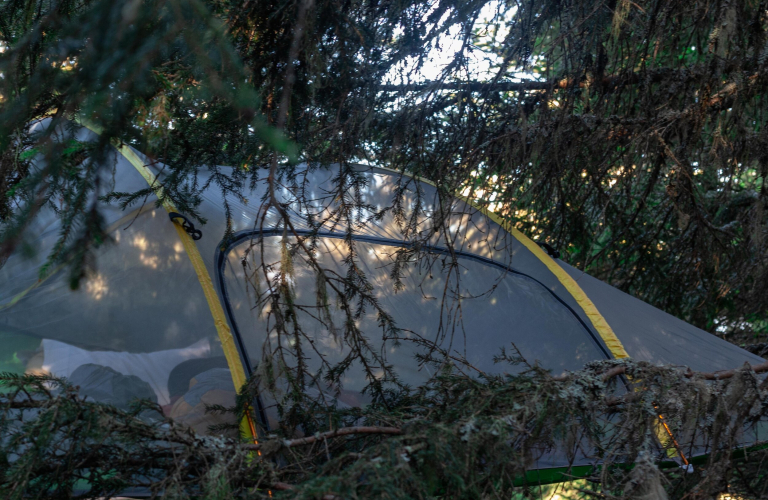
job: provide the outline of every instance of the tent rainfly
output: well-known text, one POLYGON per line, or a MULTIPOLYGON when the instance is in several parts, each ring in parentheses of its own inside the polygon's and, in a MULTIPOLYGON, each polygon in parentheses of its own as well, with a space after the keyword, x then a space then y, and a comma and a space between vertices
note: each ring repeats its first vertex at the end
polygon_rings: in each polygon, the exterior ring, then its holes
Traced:
MULTIPOLYGON (((403 382, 416 386, 431 376, 430 365, 416 362, 415 355, 430 345, 456 353, 481 370, 494 374, 511 368, 492 362, 500 348, 515 345, 523 357, 557 373, 580 369, 588 361, 626 357, 654 363, 685 365, 696 371, 715 371, 765 362, 758 357, 638 300, 554 258, 529 238, 460 198, 441 206, 435 187, 428 183, 381 168, 356 166, 356 194, 365 206, 358 206, 355 225, 329 219, 318 229, 309 224, 309 215, 316 222, 338 205, 338 169, 303 169, 299 180, 282 182, 278 194, 294 223, 290 234, 283 229, 274 210, 260 212, 268 184, 260 182, 242 197, 227 196, 234 236, 223 241, 227 219, 220 190, 205 190, 199 210, 208 223, 196 229, 170 204, 157 208, 155 196, 129 211, 109 206, 105 213, 114 242, 99 249, 96 273, 86 278, 78 291, 70 290, 64 269, 52 269, 41 277, 40 270, 59 235, 60 224, 52 209, 39 214, 25 236, 37 255, 12 254, 0 270, 0 371, 49 374, 74 380, 89 397, 121 406, 137 396, 156 400, 167 415, 204 433, 219 418, 205 413, 206 404, 231 405, 237 390, 265 356, 288 340, 277 335, 268 300, 260 300, 259 282, 277 273, 285 259, 285 239, 295 243, 295 235, 317 234, 313 254, 318 266, 344 275, 350 238, 354 242, 356 263, 372 285, 379 305, 402 331, 382 336, 378 312, 368 307, 356 324, 403 382), (370 215, 391 205, 400 196, 404 217, 417 217, 420 231, 406 234, 391 210, 380 219, 370 215), (402 267, 402 284, 396 289, 391 278, 396 253, 404 249, 418 252, 426 259, 412 259, 402 267), (460 301, 445 298, 446 282, 462 297, 460 301), (434 225, 439 218, 447 231, 435 232, 434 225), (303 203, 298 203, 295 189, 302 189, 303 203), (445 258, 457 261, 459 266, 445 266, 445 258), (417 198, 422 210, 414 214, 417 198), (254 269, 268 270, 260 276, 254 269)), ((162 169, 127 146, 117 147, 100 189, 124 193, 161 185, 162 169)), ((324 322, 300 310, 297 314, 315 350, 307 362, 318 369, 321 358, 340 361, 349 351, 324 322)), ((317 303, 317 275, 297 253, 293 258, 290 282, 297 303, 317 303)), ((344 374, 341 402, 355 406, 365 401, 360 393, 367 380, 355 364, 344 374)), ((540 469, 566 466, 565 458, 552 454, 540 457, 540 469)), ((259 423, 266 428, 276 418, 262 401, 259 423)), ((80 140, 93 140, 94 133, 82 127, 77 133, 80 140)), ((201 171, 197 185, 205 185, 211 175, 201 171)), ((332 306, 331 315, 341 321, 342 313, 332 306)))

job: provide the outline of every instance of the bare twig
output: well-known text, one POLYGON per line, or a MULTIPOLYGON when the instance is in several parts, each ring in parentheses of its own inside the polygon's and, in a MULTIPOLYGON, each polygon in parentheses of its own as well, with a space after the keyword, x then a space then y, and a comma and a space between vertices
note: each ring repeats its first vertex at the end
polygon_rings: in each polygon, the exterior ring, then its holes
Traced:
MULTIPOLYGON (((325 439, 349 435, 366 434, 397 435, 403 435, 403 430, 393 427, 375 427, 367 426, 365 427, 347 427, 302 438, 284 441, 284 446, 288 448, 311 444, 325 439)), ((262 444, 249 444, 243 446, 243 449, 255 451, 262 449, 262 444)))

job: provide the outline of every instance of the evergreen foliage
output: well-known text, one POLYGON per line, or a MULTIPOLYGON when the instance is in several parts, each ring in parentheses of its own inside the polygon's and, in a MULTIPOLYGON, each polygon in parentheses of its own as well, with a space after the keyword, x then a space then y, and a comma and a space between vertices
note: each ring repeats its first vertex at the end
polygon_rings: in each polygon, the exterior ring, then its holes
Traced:
MULTIPOLYGON (((538 453, 551 449, 592 457, 603 464, 588 473, 602 484, 597 496, 639 498, 658 490, 659 464, 671 465, 657 447, 660 412, 669 426, 711 451, 708 461, 687 475, 676 464, 664 472, 663 486, 673 497, 709 498, 728 489, 755 497, 767 495, 762 451, 737 454, 742 432, 758 425, 768 403, 763 380, 747 367, 713 383, 677 368, 626 363, 620 379, 614 363, 602 362, 559 380, 530 365, 523 375, 498 377, 475 373, 470 365, 434 347, 420 362, 439 364, 439 375, 422 388, 405 387, 367 340, 355 321, 367 310, 375 310, 383 338, 397 342, 401 327, 378 302, 376 289, 359 266, 352 234, 371 220, 393 214, 410 243, 398 252, 390 276, 396 290, 406 264, 430 261, 424 246, 435 232, 449 236, 448 211, 459 193, 485 206, 538 240, 560 249, 567 261, 703 328, 758 344, 765 340, 768 305, 767 174, 768 6, 764 1, 630 0, 419 1, 379 0, 322 1, 88 0, 0 0, 0 261, 25 244, 25 231, 42 208, 53 208, 62 220, 60 237, 42 273, 66 263, 73 288, 97 268, 96 250, 110 240, 101 216, 104 205, 139 206, 154 189, 98 195, 114 144, 127 143, 163 166, 163 194, 183 213, 205 224, 196 209, 209 182, 226 195, 262 181, 268 185, 257 227, 274 215, 283 234, 278 273, 259 261, 249 270, 256 306, 268 313, 282 344, 264 355, 257 378, 245 389, 238 409, 211 409, 247 413, 257 384, 279 397, 280 433, 257 446, 195 435, 140 404, 129 413, 85 401, 59 380, 4 376, 0 489, 7 498, 67 496, 86 478, 95 497, 143 484, 160 496, 223 498, 277 494, 305 498, 493 498, 517 495, 538 453), (332 209, 321 218, 308 212, 301 223, 315 231, 329 222, 347 235, 344 273, 324 268, 315 257, 317 234, 302 235, 276 190, 288 189, 299 207, 306 203, 299 161, 313 169, 336 164, 332 209), (405 206, 406 176, 387 208, 368 207, 361 196, 362 180, 349 165, 363 161, 422 177, 436 183, 441 203, 428 214, 416 188, 416 207, 405 206), (345 358, 313 372, 304 363, 311 345, 298 318, 309 306, 295 302, 292 271, 301 264, 316 273, 314 318, 351 348, 345 358), (310 396, 313 387, 338 387, 345 372, 354 364, 362 365, 373 403, 364 409, 342 410, 310 396), (450 62, 433 82, 417 80, 433 48, 445 43, 445 35, 458 40, 450 62), (56 136, 83 123, 101 132, 94 143, 56 136), (45 118, 53 125, 34 135, 29 125, 45 118), (479 54, 493 61, 488 71, 471 62, 479 54), (340 437, 338 428, 374 428, 340 437), (214 173, 202 182, 201 168, 214 173)), ((448 278, 441 306, 460 313, 461 296, 448 278)), ((455 257, 446 259, 444 269, 459 269, 455 257)), ((248 251, 259 256, 263 240, 248 251)))
MULTIPOLYGON (((530 0, 522 2, 457 1, 241 2, 189 0, 112 2, 88 0, 0 2, 0 127, 3 253, 20 244, 20 231, 43 203, 57 203, 65 223, 53 261, 63 261, 74 252, 73 285, 87 272, 92 249, 107 239, 98 216, 100 201, 93 196, 99 163, 112 141, 125 141, 167 166, 166 192, 185 213, 194 214, 201 186, 195 182, 197 165, 236 165, 243 168, 213 180, 226 192, 265 175, 262 166, 301 160, 317 165, 365 160, 423 176, 440 184, 447 195, 466 189, 528 233, 562 250, 566 260, 702 328, 760 337, 766 330, 766 130, 766 4, 756 0, 734 2, 530 0), (101 141, 89 147, 50 143, 47 137, 32 138, 26 131, 29 123, 47 116, 61 123, 81 115, 103 130, 101 141), (447 32, 459 41, 452 60, 436 81, 410 85, 447 32), (44 171, 29 171, 34 150, 47 157, 44 171), (493 70, 479 70, 472 59, 490 57, 493 70)), ((129 205, 139 203, 147 193, 116 193, 108 199, 129 205)))
MULTIPOLYGON (((665 488, 671 498, 713 498, 724 491, 747 498, 763 498, 768 492, 765 448, 731 453, 740 447, 744 435, 759 430, 768 404, 768 389, 763 379, 747 366, 707 383, 715 375, 687 373, 680 368, 658 367, 643 363, 602 361, 560 378, 533 366, 516 376, 468 376, 448 366, 430 383, 417 389, 390 393, 387 399, 364 408, 341 410, 306 408, 316 416, 289 434, 272 434, 256 445, 222 438, 200 436, 164 417, 158 408, 137 403, 129 412, 81 399, 76 390, 59 381, 31 376, 2 375, 2 434, 0 491, 6 499, 41 498, 97 498, 140 486, 163 498, 338 498, 513 498, 538 493, 537 461, 555 449, 570 458, 587 455, 596 465, 562 470, 560 480, 583 476, 600 483, 570 494, 598 498, 664 498, 648 491, 665 488), (691 453, 691 443, 710 454, 687 471, 680 464, 681 457, 691 453), (658 414, 675 433, 675 441, 665 438, 658 414), (633 380, 628 393, 620 373, 633 380)), ((253 381, 243 389, 242 401, 252 401, 253 381)), ((246 404, 232 409, 210 408, 214 411, 246 411, 246 404)))

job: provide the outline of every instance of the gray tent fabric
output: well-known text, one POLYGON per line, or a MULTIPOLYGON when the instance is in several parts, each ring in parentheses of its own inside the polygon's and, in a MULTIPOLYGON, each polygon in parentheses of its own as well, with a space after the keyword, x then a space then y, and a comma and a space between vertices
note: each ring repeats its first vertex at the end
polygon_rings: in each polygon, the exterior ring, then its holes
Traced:
POLYGON ((633 359, 656 363, 688 366, 695 371, 709 372, 737 368, 746 363, 753 365, 764 363, 764 359, 683 321, 619 290, 573 267, 558 259, 560 266, 574 278, 585 293, 589 296, 633 359))
MULTIPOLYGON (((379 304, 394 315, 403 330, 399 346, 388 346, 384 354, 404 383, 419 385, 433 375, 428 365, 418 365, 415 356, 427 342, 433 342, 445 351, 464 358, 476 368, 489 374, 519 371, 521 367, 493 361, 503 348, 516 349, 531 364, 537 363, 558 372, 581 369, 585 363, 605 356, 597 343, 577 317, 544 286, 530 278, 484 262, 460 257, 461 292, 465 299, 451 311, 441 310, 440 297, 446 285, 446 278, 439 266, 424 268, 415 263, 408 266, 403 277, 401 291, 380 294, 379 304), (440 334, 436 331, 441 320, 449 326, 440 334)), ((253 295, 245 275, 243 260, 260 256, 261 252, 246 252, 246 242, 230 250, 224 271, 224 282, 233 317, 254 365, 258 364, 264 349, 275 350, 278 342, 271 332, 267 310, 254 310, 253 295)), ((394 248, 391 244, 357 241, 358 264, 375 288, 384 291, 392 290, 390 275, 394 248)), ((306 334, 314 337, 313 347, 332 363, 341 361, 351 347, 336 342, 326 327, 298 311, 298 320, 306 334)), ((310 307, 316 302, 314 272, 296 258, 294 265, 295 302, 310 307)), ((321 266, 333 269, 343 269, 344 242, 336 238, 322 238, 319 244, 321 266)), ((369 307, 359 321, 359 327, 375 345, 379 345, 380 329, 376 311, 369 307)), ((279 262, 282 236, 272 236, 264 240, 266 262, 279 262)), ((362 374, 353 369, 343 382, 346 389, 362 390, 366 382, 362 374)), ((332 316, 337 325, 343 325, 344 319, 340 311, 333 309, 332 316)))
MULTIPOLYGON (((40 271, 61 229, 53 210, 43 211, 24 236, 26 245, 39 251, 32 259, 18 251, 0 269, 0 338, 19 351, 2 355, 15 370, 92 380, 92 363, 107 365, 123 377, 136 377, 147 383, 166 413, 205 432, 209 424, 200 409, 206 397, 219 402, 233 400, 235 391, 231 375, 244 367, 221 364, 223 352, 209 302, 201 287, 200 268, 204 268, 215 283, 231 329, 237 334, 239 351, 246 373, 281 341, 255 301, 243 263, 259 267, 262 253, 246 251, 250 245, 263 241, 265 263, 279 269, 283 234, 274 210, 261 217, 260 207, 268 186, 263 178, 239 196, 223 194, 212 185, 203 193, 199 213, 208 223, 198 226, 204 237, 194 243, 205 263, 195 269, 165 209, 156 207, 154 195, 128 213, 113 205, 104 212, 115 242, 98 249, 97 272, 85 279, 79 291, 69 290, 63 266, 40 278, 40 271), (223 201, 229 205, 234 241, 222 241, 228 221, 223 201), (201 372, 221 370, 200 378, 201 372), (190 380, 204 384, 195 389, 190 380)), ((415 358, 427 340, 488 373, 513 372, 516 367, 492 362, 495 354, 514 345, 527 360, 558 373, 581 368, 586 362, 611 358, 611 352, 582 305, 530 243, 503 228, 481 211, 460 199, 440 200, 435 186, 382 168, 359 165, 351 167, 356 184, 342 189, 345 195, 359 195, 365 207, 356 207, 353 235, 359 264, 374 285, 378 300, 403 331, 402 338, 383 339, 374 313, 368 310, 359 320, 374 349, 383 353, 405 382, 418 385, 430 376, 429 365, 419 364, 415 358), (395 291, 391 275, 395 251, 419 242, 427 263, 406 265, 402 290, 395 291), (416 232, 406 232, 391 209, 378 218, 373 216, 399 201, 406 217, 418 221, 416 232), (446 310, 439 308, 441 293, 449 279, 462 299, 446 310), (458 259, 457 273, 444 264, 448 246, 458 259), (435 220, 444 221, 445 231, 435 231, 435 220)), ((713 371, 760 363, 764 360, 696 328, 559 261, 594 304, 633 359, 686 366, 698 371, 713 371)), ((312 228, 307 219, 323 220, 317 256, 325 267, 344 273, 344 225, 322 217, 338 206, 339 187, 334 181, 343 167, 317 168, 303 164, 294 179, 283 179, 277 196, 291 214, 295 228, 305 234, 312 228), (298 201, 298 190, 308 199, 298 201)), ((104 173, 103 195, 110 191, 129 192, 146 188, 147 183, 132 164, 116 151, 104 173)), ((345 349, 326 328, 303 316, 305 329, 321 353, 333 360, 345 355, 345 349)), ((298 258, 294 263, 296 299, 314 305, 316 280, 309 266, 298 258)), ((363 375, 355 365, 344 382, 345 404, 365 403, 351 394, 362 388, 363 375)), ((161 180, 164 167, 137 154, 161 180)), ((196 185, 206 186, 213 173, 202 168, 196 185)), ((89 141, 96 136, 81 128, 76 137, 89 141)), ((120 402, 119 387, 107 384, 98 391, 113 391, 120 402)), ((221 173, 231 172, 231 167, 218 167, 221 173)), ((318 359, 309 359, 310 366, 319 366, 318 359)))
MULTIPOLYGON (((408 243, 426 235, 430 243, 436 247, 446 247, 445 237, 435 233, 432 224, 439 202, 437 190, 434 186, 388 170, 364 165, 351 166, 363 180, 359 188, 361 201, 371 208, 360 214, 365 223, 355 227, 355 237, 378 239, 390 244, 408 243), (416 235, 406 235, 390 210, 380 219, 367 220, 374 212, 393 206, 398 191, 404 192, 402 201, 408 219, 418 197, 423 205, 424 214, 419 219, 419 229, 416 235)), ((562 304, 571 310, 603 353, 598 359, 610 358, 609 351, 576 300, 540 259, 508 232, 480 211, 459 199, 454 199, 449 207, 443 208, 448 214, 451 244, 454 250, 491 262, 497 266, 521 272, 537 281, 552 292, 562 304)), ((329 194, 335 191, 333 179, 341 173, 340 166, 321 169, 311 169, 305 165, 299 171, 297 184, 308 199, 300 205, 287 187, 277 192, 293 217, 293 224, 299 231, 310 228, 305 222, 310 212, 318 220, 337 204, 329 194)), ((242 199, 235 196, 227 196, 227 203, 231 206, 232 230, 239 234, 251 232, 253 241, 257 240, 260 234, 255 229, 261 200, 266 192, 266 183, 258 183, 255 188, 242 199)), ((203 255, 213 255, 223 242, 217 237, 207 238, 212 228, 225 228, 226 221, 220 193, 211 189, 204 192, 200 212, 209 221, 204 230, 206 236, 197 242, 203 255)), ((276 213, 270 211, 265 219, 264 228, 276 227, 278 220, 276 213)), ((328 220, 321 228, 330 232, 343 233, 345 229, 328 220)), ((212 277, 219 271, 215 262, 206 260, 212 277)), ((203 184, 209 180, 203 172, 198 181, 203 184)), ((225 173, 229 167, 219 167, 225 173)))

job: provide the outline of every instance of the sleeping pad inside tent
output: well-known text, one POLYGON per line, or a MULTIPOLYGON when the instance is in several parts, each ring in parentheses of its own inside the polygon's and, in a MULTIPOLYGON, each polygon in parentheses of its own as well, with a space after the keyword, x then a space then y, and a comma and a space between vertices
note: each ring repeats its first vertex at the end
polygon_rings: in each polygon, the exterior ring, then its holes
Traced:
MULTIPOLYGON (((417 362, 415 356, 432 346, 458 354, 479 369, 491 374, 510 370, 510 366, 493 362, 501 347, 515 346, 524 358, 558 374, 596 360, 628 357, 648 362, 690 366, 692 370, 708 372, 764 363, 763 359, 684 322, 550 257, 541 247, 514 229, 507 230, 490 215, 458 199, 442 205, 433 185, 385 169, 356 165, 347 192, 338 193, 339 168, 303 168, 295 180, 283 179, 278 195, 291 216, 294 227, 288 234, 272 208, 264 215, 260 211, 267 187, 265 179, 240 196, 226 195, 234 236, 222 241, 228 219, 220 191, 212 187, 204 192, 199 214, 208 221, 187 232, 173 206, 155 207, 155 196, 125 211, 113 206, 104 211, 114 242, 99 249, 96 274, 87 277, 77 291, 70 290, 64 266, 40 273, 59 234, 60 222, 51 208, 44 210, 25 233, 25 247, 37 249, 33 257, 17 251, 0 269, 0 371, 56 375, 77 383, 85 396, 124 407, 133 397, 155 400, 168 416, 201 432, 232 417, 206 413, 206 404, 233 405, 236 391, 267 356, 291 347, 295 339, 279 334, 264 286, 286 263, 286 248, 296 243, 295 235, 315 235, 314 262, 291 256, 290 286, 297 306, 294 313, 312 347, 305 360, 313 371, 343 360, 351 352, 332 326, 344 323, 344 313, 332 303, 325 316, 317 312, 319 281, 313 265, 345 275, 350 242, 354 242, 356 264, 370 284, 380 309, 367 308, 355 323, 366 335, 368 351, 397 374, 401 381, 416 387, 433 375, 429 364, 417 362), (358 197, 352 223, 332 216, 341 196, 358 197), (399 329, 382 334, 382 310, 399 329), (418 222, 418 231, 404 231, 402 221, 414 217, 418 222), (401 267, 400 282, 396 288, 391 277, 394 264, 401 267), (405 250, 419 253, 420 259, 396 259, 405 250), (444 300, 447 288, 455 289, 461 301, 444 300), (432 225, 437 218, 450 230, 436 233, 432 225), (398 209, 381 213, 399 198, 398 209), (460 266, 444 264, 454 258, 460 266)), ((135 192, 162 181, 162 168, 123 145, 103 172, 102 192, 135 192)), ((360 392, 367 383, 363 367, 354 363, 344 375, 339 404, 359 407, 367 400, 360 392)), ((575 463, 552 451, 539 457, 538 469, 594 463, 589 457, 578 457, 575 463)), ((273 426, 277 417, 268 401, 260 401, 262 428, 273 426)), ((79 140, 92 140, 94 133, 82 127, 77 133, 79 140)), ((195 181, 202 187, 210 180, 204 170, 195 181)), ((763 436, 749 436, 745 445, 761 441, 763 436)))

